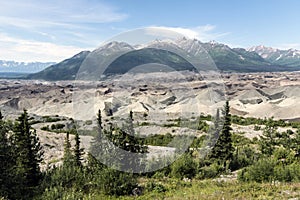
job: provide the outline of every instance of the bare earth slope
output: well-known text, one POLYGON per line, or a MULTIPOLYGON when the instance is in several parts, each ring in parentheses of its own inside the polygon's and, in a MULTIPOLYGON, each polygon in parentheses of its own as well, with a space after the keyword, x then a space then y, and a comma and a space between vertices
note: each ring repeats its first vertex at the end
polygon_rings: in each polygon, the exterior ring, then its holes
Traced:
POLYGON ((227 90, 223 90, 213 86, 206 88, 207 84, 212 84, 193 74, 188 74, 187 78, 166 75, 169 79, 159 74, 155 74, 155 78, 159 77, 159 84, 154 81, 148 80, 141 75, 129 77, 134 82, 134 86, 127 86, 123 77, 103 82, 79 83, 75 83, 65 81, 57 82, 28 81, 22 80, 0 80, 0 109, 9 116, 13 116, 25 108, 31 113, 41 116, 48 115, 58 115, 72 118, 85 119, 90 118, 95 115, 98 109, 106 110, 111 109, 114 115, 122 115, 127 114, 129 110, 141 113, 155 111, 160 111, 164 113, 171 113, 186 112, 196 114, 214 112, 214 108, 219 106, 223 103, 225 92, 231 101, 232 113, 240 115, 258 117, 262 118, 267 117, 273 117, 279 119, 296 119, 300 118, 300 73, 296 72, 290 72, 286 73, 265 73, 242 74, 224 74, 222 80, 227 90), (81 106, 88 105, 85 112, 80 114, 73 111, 74 102, 81 106), (85 86, 81 93, 75 93, 81 84, 85 86))

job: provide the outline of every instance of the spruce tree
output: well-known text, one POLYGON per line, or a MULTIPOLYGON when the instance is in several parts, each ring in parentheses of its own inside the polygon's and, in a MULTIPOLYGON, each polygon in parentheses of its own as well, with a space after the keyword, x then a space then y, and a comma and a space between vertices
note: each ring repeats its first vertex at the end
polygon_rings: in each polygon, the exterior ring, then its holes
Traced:
POLYGON ((121 128, 115 127, 114 132, 111 139, 115 146, 128 152, 130 152, 128 154, 120 155, 118 157, 119 165, 123 165, 124 166, 129 170, 134 170, 132 167, 138 168, 141 169, 141 167, 145 167, 146 166, 142 166, 142 161, 145 157, 145 153, 147 152, 147 146, 144 145, 144 140, 139 139, 137 134, 135 132, 133 122, 134 121, 133 117, 133 113, 131 110, 126 121, 127 122, 123 124, 121 128))
POLYGON ((103 130, 102 119, 101 111, 99 108, 97 115, 97 133, 95 137, 93 139, 91 143, 90 152, 88 155, 89 156, 88 161, 89 159, 89 166, 93 168, 98 168, 100 169, 104 167, 104 165, 99 161, 106 158, 109 156, 107 156, 109 152, 107 148, 108 148, 108 145, 105 140, 105 134, 107 133, 106 130, 103 130))
POLYGON ((39 165, 42 160, 42 151, 38 136, 36 134, 35 130, 32 130, 29 120, 28 114, 26 110, 20 116, 16 121, 13 135, 13 143, 15 148, 16 166, 16 173, 18 177, 18 182, 20 191, 21 199, 27 199, 31 197, 39 184, 41 179, 41 173, 39 165))
POLYGON ((78 133, 74 128, 72 131, 73 132, 75 132, 75 146, 73 152, 74 150, 74 155, 75 163, 77 166, 81 166, 82 164, 82 155, 84 154, 83 150, 84 149, 80 147, 80 137, 78 133))
POLYGON ((97 117, 97 133, 95 137, 93 139, 91 144, 90 152, 94 157, 98 157, 102 149, 102 145, 101 145, 103 141, 103 134, 102 119, 101 110, 98 110, 97 117))
POLYGON ((231 119, 229 103, 227 100, 223 111, 223 121, 224 123, 219 135, 219 136, 214 146, 211 151, 210 158, 214 160, 219 164, 224 166, 225 167, 228 161, 231 161, 232 159, 234 149, 232 145, 231 130, 231 119))
POLYGON ((9 130, 3 118, 1 111, 0 112, 0 196, 5 197, 9 198, 7 199, 12 199, 16 198, 15 193, 16 186, 15 182, 16 180, 14 167, 15 163, 13 155, 14 148, 13 148, 11 140, 9 136, 9 130))
POLYGON ((64 152, 63 163, 63 167, 69 167, 73 166, 74 162, 74 156, 72 154, 71 147, 71 143, 69 137, 69 132, 67 132, 66 135, 64 143, 64 152))
MULTIPOLYGON (((121 145, 123 149, 134 153, 145 153, 147 152, 147 148, 144 144, 144 140, 138 138, 138 136, 135 132, 134 127, 133 121, 134 122, 133 116, 133 112, 131 110, 128 117, 128 118, 125 124, 124 123, 122 127, 122 131, 121 135, 124 135, 124 140, 127 142, 123 146, 121 145)), ((120 142, 122 142, 121 140, 120 142)))

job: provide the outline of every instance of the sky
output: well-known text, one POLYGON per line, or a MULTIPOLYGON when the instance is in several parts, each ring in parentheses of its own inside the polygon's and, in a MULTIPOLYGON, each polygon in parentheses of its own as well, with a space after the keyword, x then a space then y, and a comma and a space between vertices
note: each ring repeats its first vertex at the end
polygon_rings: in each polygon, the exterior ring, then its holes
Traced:
POLYGON ((50 61, 57 62, 72 56, 83 50, 93 50, 117 34, 134 29, 146 27, 159 27, 185 34, 192 38, 196 38, 203 42, 215 40, 233 47, 240 47, 247 48, 252 46, 261 45, 284 49, 294 48, 300 50, 300 1, 296 0, 209 0, 205 1, 197 0, 108 0, 44 0, 1 0, 0 5, 0 60, 9 60, 31 62, 35 61, 46 62, 50 61))

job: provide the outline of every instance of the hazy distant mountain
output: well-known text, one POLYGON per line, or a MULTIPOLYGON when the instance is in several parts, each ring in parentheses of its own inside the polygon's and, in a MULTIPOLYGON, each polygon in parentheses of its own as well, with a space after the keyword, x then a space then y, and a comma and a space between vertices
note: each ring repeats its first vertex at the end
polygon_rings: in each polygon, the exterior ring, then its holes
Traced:
POLYGON ((248 52, 247 50, 240 48, 230 48, 229 46, 213 41, 212 42, 206 43, 203 44, 203 48, 207 51, 216 64, 219 69, 225 71, 235 71, 242 72, 255 71, 259 71, 263 70, 264 72, 264 68, 270 66, 270 63, 265 60, 255 52, 248 52))
POLYGON ((293 67, 299 67, 300 65, 300 51, 295 49, 284 50, 276 49, 271 47, 259 46, 254 46, 247 50, 251 52, 255 52, 258 54, 267 61, 273 64, 288 66, 293 67))
MULTIPOLYGON (((188 56, 199 58, 197 61, 201 60, 199 66, 208 67, 214 63, 221 71, 244 72, 284 71, 289 71, 300 70, 300 59, 298 51, 271 50, 266 48, 252 48, 248 50, 241 48, 231 48, 228 46, 214 41, 206 43, 203 43, 195 39, 194 40, 183 38, 176 40, 155 40, 145 45, 132 46, 123 42, 111 42, 91 52, 86 51, 78 54, 60 63, 53 65, 38 73, 28 76, 29 78, 34 79, 59 80, 70 80, 74 79, 82 63, 88 55, 88 59, 85 62, 84 69, 80 69, 80 74, 89 74, 84 78, 98 78, 102 73, 110 75, 113 74, 123 74, 131 70, 135 67, 151 63, 158 63, 164 66, 169 66, 176 70, 194 70, 193 66, 183 57, 179 55, 189 54, 188 56), (97 66, 107 66, 109 67, 103 72, 97 66), (279 52, 278 56, 274 56, 276 52, 279 52), (114 61, 111 63, 108 61, 114 61)), ((158 64, 154 70, 161 71, 158 64)))
POLYGON ((91 53, 88 51, 83 51, 76 55, 57 64, 48 67, 42 71, 40 72, 28 75, 27 78, 32 79, 56 80, 71 80, 75 79, 75 76, 81 64, 89 53, 91 53))
POLYGON ((0 60, 0 72, 11 73, 35 73, 43 70, 47 67, 56 63, 53 62, 44 62, 46 63, 40 62, 20 62, 10 61, 0 60))

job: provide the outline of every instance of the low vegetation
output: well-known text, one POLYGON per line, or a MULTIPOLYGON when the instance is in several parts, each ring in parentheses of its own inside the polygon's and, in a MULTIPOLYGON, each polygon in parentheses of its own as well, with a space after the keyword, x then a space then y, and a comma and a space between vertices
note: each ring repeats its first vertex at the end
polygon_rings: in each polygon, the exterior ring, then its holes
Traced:
MULTIPOLYGON (((0 168, 0 195, 5 199, 159 199, 285 199, 300 197, 300 128, 296 131, 288 130, 284 132, 279 132, 278 127, 299 127, 299 123, 284 122, 283 120, 244 118, 230 115, 228 101, 222 111, 222 118, 218 113, 215 118, 211 116, 201 116, 191 122, 187 120, 174 120, 169 123, 178 126, 184 124, 207 133, 209 120, 213 123, 208 134, 198 137, 194 137, 191 146, 173 163, 154 172, 142 173, 133 173, 130 169, 126 172, 117 170, 129 166, 134 166, 144 170, 155 164, 148 161, 145 165, 143 153, 149 152, 148 145, 161 146, 168 146, 174 137, 169 133, 162 135, 154 134, 144 139, 139 139, 134 131, 134 119, 131 111, 126 122, 121 126, 111 123, 111 125, 104 128, 102 124, 101 112, 99 111, 96 122, 98 126, 88 155, 84 157, 80 142, 80 136, 75 129, 67 130, 65 139, 63 165, 41 171, 39 165, 42 161, 42 150, 37 136, 31 126, 30 119, 26 111, 14 122, 6 122, 0 113, 0 168), (246 138, 241 134, 232 132, 231 123, 259 126, 262 134, 259 138, 253 139, 246 138), (135 158, 127 157, 119 153, 115 147, 134 153, 141 153, 135 158), (72 148, 69 134, 75 135, 75 144, 72 148), (103 159, 110 163, 110 167, 102 163, 103 159)), ((53 130, 65 128, 57 124, 46 128, 53 130)), ((178 141, 185 142, 184 138, 178 141)))

